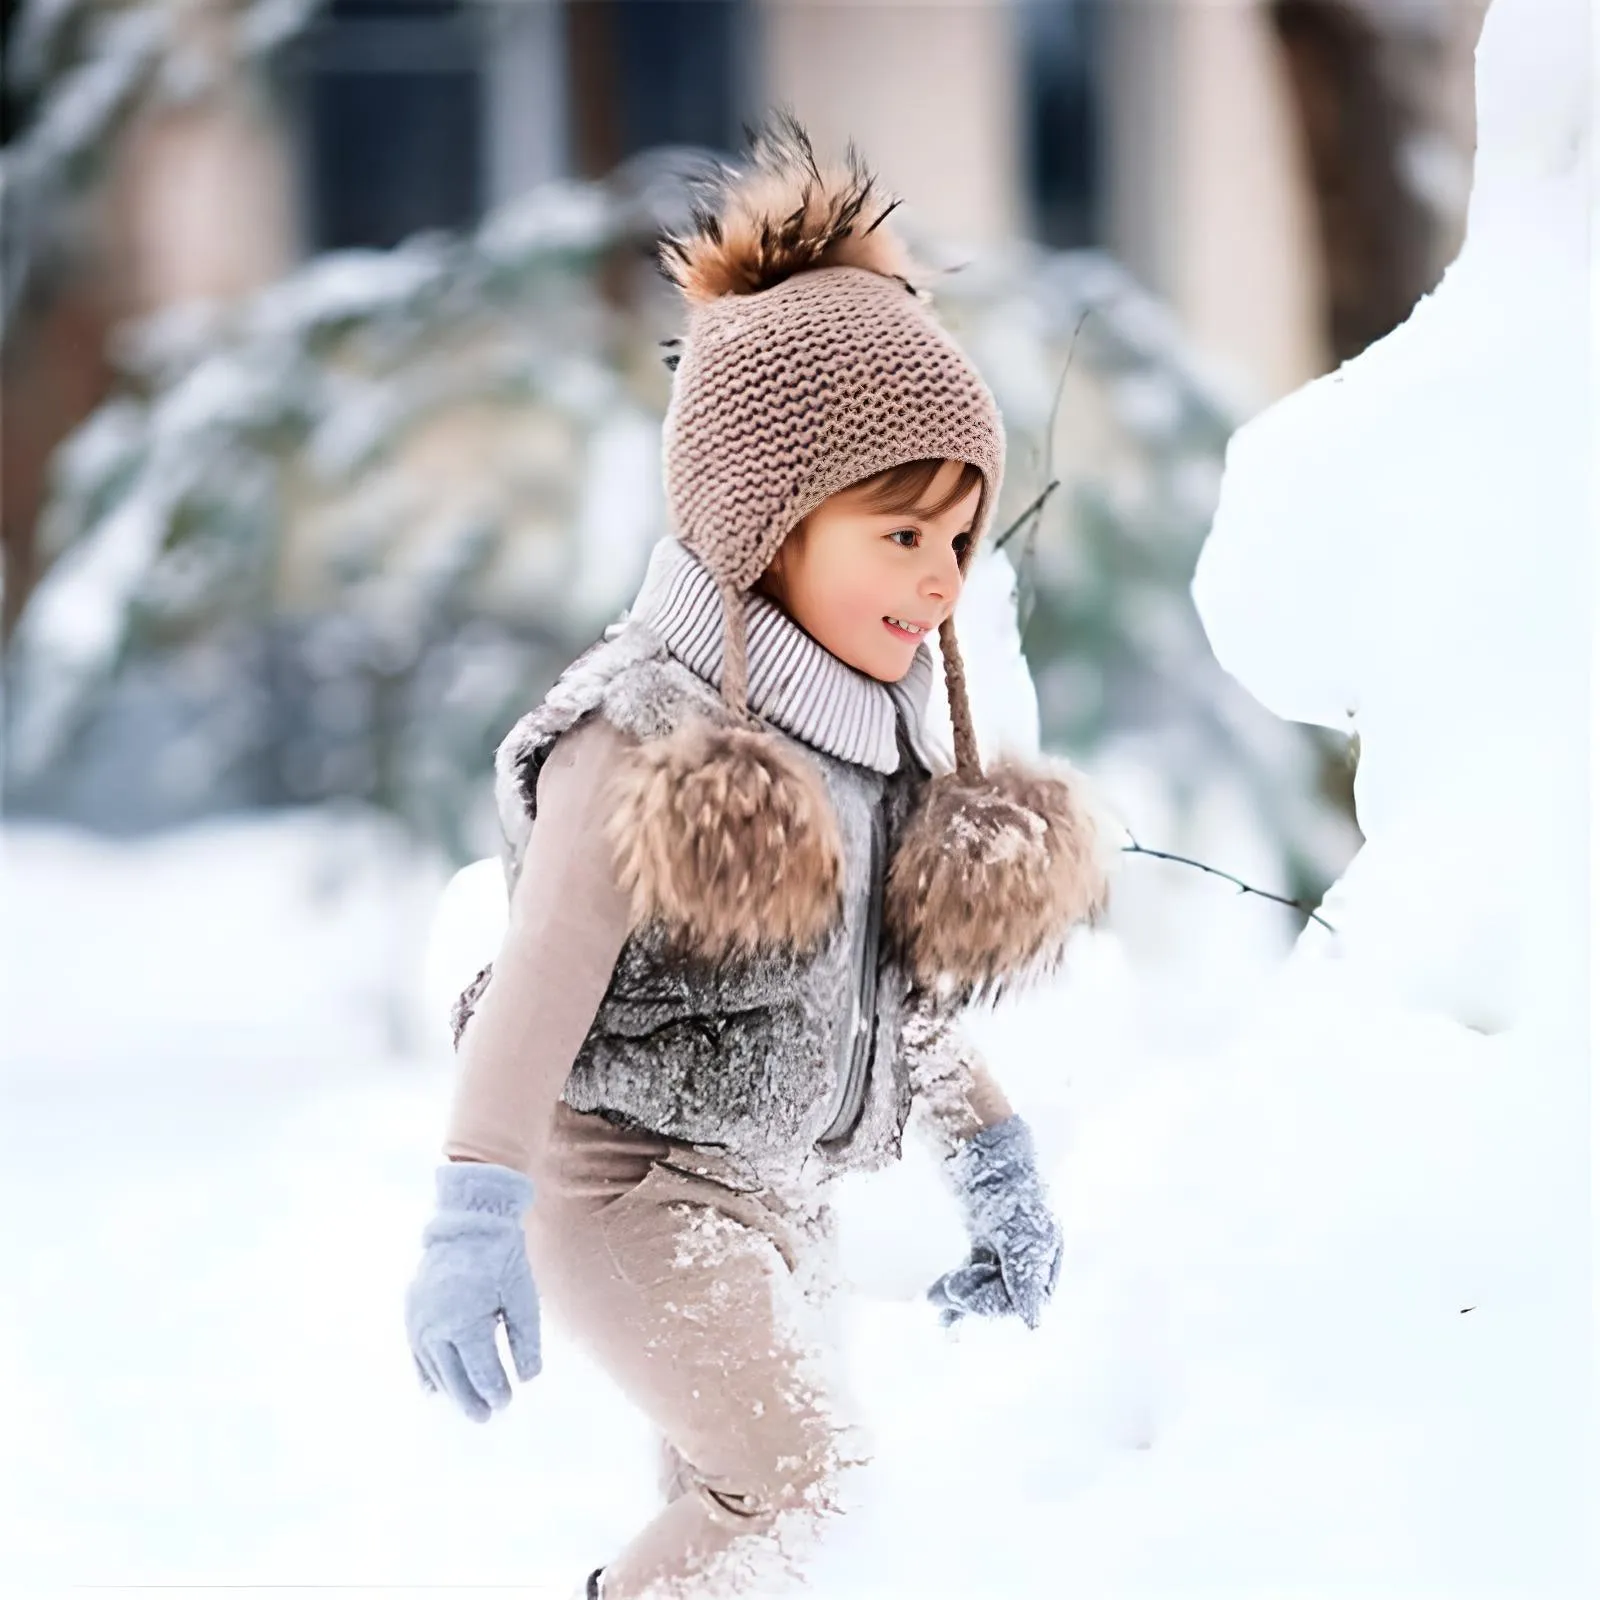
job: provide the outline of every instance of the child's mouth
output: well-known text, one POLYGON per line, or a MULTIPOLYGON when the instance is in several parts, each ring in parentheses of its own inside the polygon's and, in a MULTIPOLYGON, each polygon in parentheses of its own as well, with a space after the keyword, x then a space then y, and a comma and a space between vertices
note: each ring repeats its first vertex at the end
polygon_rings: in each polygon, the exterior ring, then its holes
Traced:
POLYGON ((932 629, 913 623, 909 624, 887 616, 882 619, 890 632, 900 639, 911 641, 917 641, 924 637, 932 629))

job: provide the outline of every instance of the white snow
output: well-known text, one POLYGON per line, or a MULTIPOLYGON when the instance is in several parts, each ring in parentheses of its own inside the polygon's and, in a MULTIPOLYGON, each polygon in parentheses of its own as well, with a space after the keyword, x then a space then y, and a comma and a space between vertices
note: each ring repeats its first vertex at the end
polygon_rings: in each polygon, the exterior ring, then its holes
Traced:
POLYGON ((576 566, 563 595, 572 615, 603 627, 629 602, 643 576, 653 542, 665 531, 666 521, 660 466, 660 425, 655 418, 615 393, 591 433, 579 481, 575 536, 571 543, 576 566))
POLYGON ((266 55, 290 40, 310 23, 324 0, 255 0, 239 23, 237 44, 242 55, 266 55))
MULTIPOLYGON (((1191 1594, 1575 1594, 1588 1325, 1581 1255, 1586 1148, 1561 1060, 1400 1007, 1361 1009, 1315 965, 1275 984, 1258 968, 1256 1003, 1218 1039, 1165 966, 1136 973, 1114 936, 1085 939, 1069 987, 981 1022, 993 1062, 1035 1126, 1069 1243, 1061 1290, 1038 1334, 997 1324, 942 1334, 918 1295, 962 1250, 956 1218, 922 1160, 846 1188, 847 1361, 879 1446, 869 1508, 840 1528, 817 1581, 821 1595, 1191 1594)), ((385 1013, 397 977, 415 973, 442 873, 407 861, 383 830, 295 813, 199 827, 130 850, 33 827, 6 834, 4 1258, 22 1271, 22 1313, 0 1332, 0 1379, 11 1447, 5 1565, 17 1582, 506 1583, 560 1596, 649 1513, 648 1432, 555 1324, 546 1327, 546 1372, 481 1430, 415 1389, 399 1320, 448 1105, 450 1070, 414 1019, 385 1013)), ((1265 913, 1226 893, 1212 907, 1224 940, 1265 913)))
MULTIPOLYGON (((846 1189, 847 1360, 879 1447, 869 1507, 839 1526, 814 1586, 822 1597, 1563 1597, 1590 1594, 1593 1402, 1586 983, 1588 486, 1581 478, 1586 287, 1575 277, 1587 128, 1570 140, 1570 0, 1494 0, 1480 57, 1491 99, 1499 60, 1539 70, 1507 87, 1546 129, 1488 111, 1469 245, 1448 279, 1384 345, 1254 421, 1236 437, 1195 594, 1221 662, 1278 714, 1360 731, 1362 852, 1294 950, 1284 951, 1279 911, 1198 874, 1163 900, 1153 863, 1125 862, 1123 922, 1080 938, 1067 982, 974 1023, 1008 1092, 1033 1123, 1068 1243, 1060 1290, 1037 1333, 1004 1323, 941 1331, 920 1290, 962 1252, 955 1214, 922 1160, 846 1189), (1178 905, 1183 938, 1154 938, 1164 905, 1178 905)), ((236 818, 122 848, 31 825, 0 832, 0 1002, 4 1008, 0 1250, 18 1292, 0 1327, 0 1568, 13 1583, 511 1584, 563 1597, 650 1513, 652 1463, 646 1426, 551 1323, 542 1374, 484 1428, 417 1389, 400 1320, 452 1087, 438 1007, 503 896, 490 868, 457 882, 436 918, 445 874, 369 817, 284 813, 236 818)), ((1128 751, 1100 770, 1153 846, 1167 845, 1128 751)), ((1217 816, 1201 855, 1257 879, 1217 816)))
POLYGON ((590 185, 554 181, 497 209, 478 230, 477 244, 487 260, 503 268, 515 268, 530 256, 556 249, 585 252, 602 246, 616 227, 615 211, 605 195, 590 185))
POLYGON ((269 338, 302 337, 332 325, 406 308, 438 283, 442 267, 436 250, 426 239, 392 251, 345 249, 318 257, 284 281, 265 290, 251 303, 248 321, 252 330, 269 338))
POLYGON ((67 548, 51 569, 51 581, 39 585, 14 635, 14 669, 25 691, 16 695, 8 754, 13 772, 32 776, 46 764, 72 730, 85 683, 97 682, 114 664, 126 636, 129 604, 143 585, 152 559, 165 539, 170 500, 160 484, 148 493, 129 498, 97 526, 94 536, 67 548))
POLYGON ((1230 441, 1219 508, 1194 581, 1195 598, 1219 661, 1279 716, 1360 732, 1356 804, 1366 844, 1324 908, 1341 935, 1331 954, 1406 997, 1487 1030, 1540 1019, 1583 990, 1584 910, 1593 506, 1588 448, 1593 409, 1589 323, 1587 39, 1579 0, 1497 0, 1486 23, 1478 174, 1463 253, 1400 330, 1241 428, 1230 441))

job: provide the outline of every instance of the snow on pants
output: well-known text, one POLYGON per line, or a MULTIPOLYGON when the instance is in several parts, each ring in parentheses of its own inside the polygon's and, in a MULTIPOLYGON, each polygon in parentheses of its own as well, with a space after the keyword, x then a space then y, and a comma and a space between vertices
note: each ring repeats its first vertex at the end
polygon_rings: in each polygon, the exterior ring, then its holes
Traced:
POLYGON ((836 1371, 837 1340, 830 1322, 834 1268, 832 1213, 822 1201, 803 1206, 714 1177, 693 1149, 617 1127, 559 1104, 550 1142, 534 1173, 535 1200, 526 1217, 528 1253, 543 1310, 576 1338, 654 1425, 661 1439, 662 1509, 604 1566, 604 1600, 705 1600, 792 1592, 829 1517, 845 1510, 850 1469, 868 1459, 867 1435, 851 1414, 836 1371))

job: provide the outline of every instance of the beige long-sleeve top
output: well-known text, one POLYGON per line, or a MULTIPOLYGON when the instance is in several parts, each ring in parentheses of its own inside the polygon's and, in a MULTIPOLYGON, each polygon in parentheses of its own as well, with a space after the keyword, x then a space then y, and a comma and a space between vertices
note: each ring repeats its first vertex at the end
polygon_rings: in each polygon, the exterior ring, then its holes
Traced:
MULTIPOLYGON (((542 1165, 549 1149, 567 1076, 599 1009, 630 927, 628 902, 616 880, 609 844, 600 823, 603 791, 628 747, 628 737, 597 716, 562 736, 551 749, 537 780, 536 816, 510 902, 508 924, 488 983, 459 1042, 458 1073, 443 1151, 450 1159, 491 1161, 531 1173, 542 1165)), ((1011 1114, 1005 1097, 974 1052, 962 1049, 919 1095, 923 1123, 940 1142, 949 1143, 1011 1114)))

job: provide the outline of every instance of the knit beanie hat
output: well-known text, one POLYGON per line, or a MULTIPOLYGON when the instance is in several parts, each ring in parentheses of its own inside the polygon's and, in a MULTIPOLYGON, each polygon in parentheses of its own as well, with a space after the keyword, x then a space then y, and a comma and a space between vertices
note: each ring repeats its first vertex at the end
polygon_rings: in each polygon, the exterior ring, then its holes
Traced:
MULTIPOLYGON (((661 267, 683 292, 689 313, 663 433, 663 482, 675 533, 715 577, 723 605, 722 695, 733 725, 708 744, 703 730, 643 759, 629 813, 635 823, 662 819, 662 796, 691 833, 715 812, 740 811, 745 823, 713 829, 723 900, 730 885, 763 884, 767 899, 722 922, 753 944, 764 919, 793 943, 821 932, 834 908, 813 891, 840 853, 814 780, 748 719, 745 599, 798 521, 834 493, 890 467, 935 457, 973 464, 984 480, 970 548, 975 550, 993 520, 1006 455, 1002 422, 991 391, 932 312, 921 271, 884 221, 899 202, 883 195, 852 144, 842 166, 820 167, 806 133, 790 114, 780 113, 753 136, 746 170, 722 169, 717 193, 693 207, 690 229, 662 241, 661 267), (746 840, 784 840, 785 848, 765 864, 745 858, 746 840)), ((1054 966, 1071 925, 1099 911, 1106 894, 1104 842, 1064 763, 1032 770, 1003 761, 986 777, 980 763, 952 617, 940 626, 957 770, 933 779, 890 868, 885 919, 921 983, 971 996, 1054 966)), ((703 901, 709 849, 704 845, 664 882, 632 883, 641 912, 703 901)), ((665 829, 631 857, 661 863, 679 855, 665 829)))

